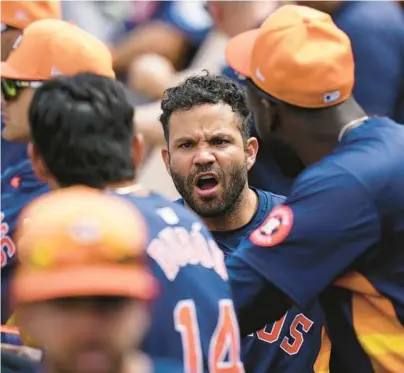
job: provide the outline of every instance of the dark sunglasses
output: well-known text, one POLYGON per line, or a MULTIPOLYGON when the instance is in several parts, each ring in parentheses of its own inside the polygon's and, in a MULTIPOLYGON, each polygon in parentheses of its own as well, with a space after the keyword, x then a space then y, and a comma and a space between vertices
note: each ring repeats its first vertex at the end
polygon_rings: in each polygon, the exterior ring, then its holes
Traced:
POLYGON ((37 88, 42 85, 42 81, 29 81, 15 80, 3 78, 1 80, 1 87, 2 93, 4 100, 12 100, 17 98, 22 89, 27 88, 37 88))
POLYGON ((18 30, 18 28, 4 24, 1 24, 0 29, 1 32, 4 32, 8 30, 18 30))

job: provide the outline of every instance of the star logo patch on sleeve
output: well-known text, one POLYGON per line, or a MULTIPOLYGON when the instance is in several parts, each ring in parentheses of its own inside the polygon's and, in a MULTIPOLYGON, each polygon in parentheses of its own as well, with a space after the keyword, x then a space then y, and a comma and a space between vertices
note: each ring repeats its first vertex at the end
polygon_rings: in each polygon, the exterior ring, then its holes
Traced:
POLYGON ((275 207, 266 219, 263 224, 251 233, 250 238, 251 242, 258 246, 265 247, 271 247, 276 245, 284 241, 289 234, 292 228, 293 224, 293 212, 291 208, 285 205, 282 205, 275 207))

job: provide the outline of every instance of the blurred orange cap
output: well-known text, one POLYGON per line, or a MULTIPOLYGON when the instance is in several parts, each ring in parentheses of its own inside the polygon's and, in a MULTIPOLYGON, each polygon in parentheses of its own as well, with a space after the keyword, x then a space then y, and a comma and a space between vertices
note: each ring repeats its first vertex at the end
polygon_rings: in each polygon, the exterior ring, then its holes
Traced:
POLYGON ((38 20, 50 18, 61 19, 61 4, 59 0, 47 1, 2 1, 1 3, 1 23, 5 25, 14 27, 20 29, 24 29, 33 22, 38 20))
POLYGON ((354 83, 354 60, 350 41, 347 35, 336 26, 329 15, 308 7, 293 5, 284 5, 277 9, 263 24, 260 28, 243 33, 231 39, 226 49, 226 59, 230 66, 237 72, 246 77, 251 78, 255 85, 268 94, 284 102, 297 106, 308 108, 319 108, 332 106, 344 101, 351 95, 354 83))
POLYGON ((39 81, 48 80, 57 75, 73 75, 86 72, 114 78, 115 74, 112 67, 112 57, 108 47, 99 40, 84 30, 66 21, 46 19, 35 22, 28 26, 16 41, 14 48, 6 62, 1 62, 1 77, 16 80, 39 81))
POLYGON ((12 282, 13 299, 18 304, 63 297, 92 296, 118 296, 149 300, 155 297, 157 289, 156 280, 149 272, 145 262, 145 251, 147 243, 147 231, 145 222, 139 212, 130 204, 119 197, 106 194, 100 191, 81 186, 77 186, 52 192, 38 198, 23 211, 16 234, 19 264, 12 282))

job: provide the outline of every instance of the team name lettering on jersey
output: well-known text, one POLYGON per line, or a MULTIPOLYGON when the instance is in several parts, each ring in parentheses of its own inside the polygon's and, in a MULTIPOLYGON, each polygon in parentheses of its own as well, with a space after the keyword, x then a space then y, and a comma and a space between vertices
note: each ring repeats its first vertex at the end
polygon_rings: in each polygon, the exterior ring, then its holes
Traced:
POLYGON ((190 230, 177 226, 171 226, 178 222, 178 218, 173 210, 167 211, 167 207, 164 212, 158 212, 159 215, 169 226, 160 231, 157 237, 151 241, 148 247, 147 252, 158 264, 163 271, 165 275, 170 281, 174 280, 182 267, 189 265, 200 265, 206 268, 211 268, 224 280, 228 279, 227 272, 225 267, 223 254, 217 246, 214 240, 207 239, 202 232, 202 224, 198 222, 193 223, 190 230))
MULTIPOLYGON (((293 320, 289 328, 289 336, 284 336, 280 344, 280 348, 289 355, 296 355, 300 350, 304 342, 305 334, 309 332, 314 322, 300 312, 293 320)), ((264 328, 257 332, 249 335, 250 337, 254 337, 266 343, 274 343, 279 340, 288 312, 281 318, 281 319, 270 325, 266 325, 264 328)))
POLYGON ((14 242, 13 242, 8 233, 9 233, 9 226, 7 222, 5 220, 5 214, 1 212, 1 266, 2 268, 6 266, 10 258, 11 259, 15 254, 16 250, 14 242))
POLYGON ((182 227, 166 227, 159 233, 157 238, 153 239, 147 250, 149 255, 157 262, 167 278, 171 281, 175 279, 181 268, 187 265, 200 265, 206 268, 212 268, 224 280, 228 279, 223 259, 223 255, 213 240, 207 240, 201 232, 202 225, 199 223, 194 223, 190 231, 182 227))

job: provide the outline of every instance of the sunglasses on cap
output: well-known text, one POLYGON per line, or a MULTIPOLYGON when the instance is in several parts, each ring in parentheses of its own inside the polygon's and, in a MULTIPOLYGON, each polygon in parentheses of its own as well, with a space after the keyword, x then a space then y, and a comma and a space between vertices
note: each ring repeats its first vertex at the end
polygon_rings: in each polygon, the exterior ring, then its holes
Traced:
POLYGON ((3 78, 1 80, 1 89, 4 100, 12 100, 17 98, 22 89, 27 88, 37 88, 42 85, 43 82, 39 81, 29 81, 15 80, 3 78))

